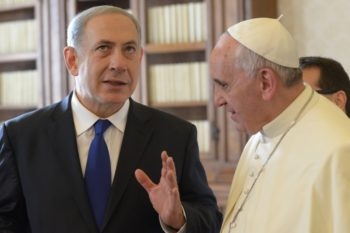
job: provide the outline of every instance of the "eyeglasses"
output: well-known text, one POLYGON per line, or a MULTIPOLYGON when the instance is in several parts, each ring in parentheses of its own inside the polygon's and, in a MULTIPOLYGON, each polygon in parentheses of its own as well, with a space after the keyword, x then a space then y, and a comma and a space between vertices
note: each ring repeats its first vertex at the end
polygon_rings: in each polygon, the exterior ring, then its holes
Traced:
POLYGON ((339 91, 338 89, 322 89, 318 90, 314 90, 318 93, 324 95, 329 94, 333 94, 339 91))

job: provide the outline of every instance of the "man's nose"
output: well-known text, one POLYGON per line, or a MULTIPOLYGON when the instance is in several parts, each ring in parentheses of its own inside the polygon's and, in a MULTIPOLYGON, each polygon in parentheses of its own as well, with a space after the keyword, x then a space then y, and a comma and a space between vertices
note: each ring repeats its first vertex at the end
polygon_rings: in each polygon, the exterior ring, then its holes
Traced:
POLYGON ((214 104, 216 107, 220 107, 226 105, 226 101, 222 94, 218 90, 214 88, 214 104))
POLYGON ((118 50, 114 50, 110 58, 110 69, 111 69, 118 72, 122 72, 126 71, 127 67, 126 62, 126 58, 123 53, 122 51, 118 50))

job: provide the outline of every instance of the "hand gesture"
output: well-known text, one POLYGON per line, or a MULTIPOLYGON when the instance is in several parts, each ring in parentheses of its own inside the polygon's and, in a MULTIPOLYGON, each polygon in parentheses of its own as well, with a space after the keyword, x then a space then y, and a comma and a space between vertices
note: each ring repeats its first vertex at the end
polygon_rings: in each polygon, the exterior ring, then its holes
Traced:
POLYGON ((185 223, 185 219, 183 214, 177 182, 176 175, 175 165, 173 159, 169 157, 166 151, 163 151, 161 154, 162 163, 161 176, 160 180, 158 184, 153 183, 153 182, 143 170, 137 169, 135 172, 135 176, 137 180, 143 187, 147 192, 154 209, 156 210, 160 217, 163 223, 172 228, 176 229, 180 229, 185 223))

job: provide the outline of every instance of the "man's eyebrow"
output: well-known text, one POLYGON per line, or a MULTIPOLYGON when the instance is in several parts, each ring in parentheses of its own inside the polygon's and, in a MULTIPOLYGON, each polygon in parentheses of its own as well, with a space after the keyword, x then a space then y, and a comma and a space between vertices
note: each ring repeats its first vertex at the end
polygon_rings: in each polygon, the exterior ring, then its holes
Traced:
POLYGON ((134 45, 138 45, 137 41, 133 40, 129 40, 131 41, 127 41, 127 42, 123 44, 128 45, 133 44, 134 45))
POLYGON ((222 85, 226 84, 226 82, 216 79, 213 79, 214 82, 218 84, 222 85))
POLYGON ((101 40, 96 43, 98 44, 111 44, 109 45, 116 44, 114 42, 107 40, 101 40))

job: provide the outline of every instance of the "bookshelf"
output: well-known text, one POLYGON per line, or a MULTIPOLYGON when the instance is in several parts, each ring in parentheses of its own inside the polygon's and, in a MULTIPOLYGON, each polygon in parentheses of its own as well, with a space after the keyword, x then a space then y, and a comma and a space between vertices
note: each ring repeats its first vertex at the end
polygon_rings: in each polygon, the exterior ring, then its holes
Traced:
POLYGON ((214 145, 215 141, 211 139, 211 123, 215 120, 211 117, 210 92, 207 59, 211 49, 208 34, 210 34, 211 8, 211 1, 205 0, 193 0, 189 1, 181 0, 174 1, 160 0, 149 0, 147 1, 139 1, 139 19, 143 33, 142 43, 145 51, 142 66, 142 76, 140 82, 139 96, 143 103, 178 116, 192 122, 197 126, 199 138, 199 144, 202 160, 215 159, 214 145))
POLYGON ((0 48, 0 122, 9 118, 34 109, 42 105, 40 94, 41 78, 40 65, 40 50, 39 45, 40 41, 39 20, 39 15, 37 2, 29 0, 14 0, 10 1, 0 1, 0 39, 1 43, 0 48))

